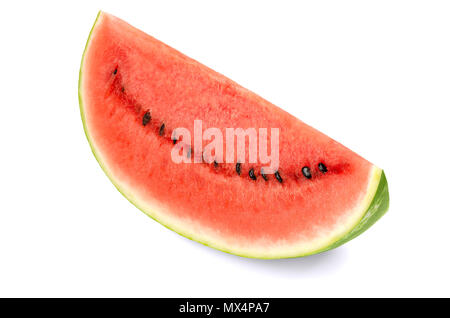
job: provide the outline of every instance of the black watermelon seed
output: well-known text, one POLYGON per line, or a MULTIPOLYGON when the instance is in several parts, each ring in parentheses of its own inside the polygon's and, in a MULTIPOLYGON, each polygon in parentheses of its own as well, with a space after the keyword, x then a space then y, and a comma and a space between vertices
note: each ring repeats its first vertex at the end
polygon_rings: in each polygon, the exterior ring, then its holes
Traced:
POLYGON ((147 111, 144 115, 142 121, 143 126, 146 126, 149 122, 151 119, 151 115, 149 111, 147 111))
POLYGON ((302 168, 302 172, 303 174, 307 179, 311 179, 312 177, 311 172, 309 167, 305 166, 302 168))
POLYGON ((281 183, 283 182, 283 178, 282 180, 281 176, 277 170, 274 175, 275 175, 276 179, 281 183))
POLYGON ((172 139, 174 145, 175 144, 177 143, 175 142, 179 141, 175 138, 172 139))
POLYGON ((121 89, 122 94, 125 90, 125 88, 123 86, 121 89))
POLYGON ((241 173, 241 163, 237 163, 236 166, 236 171, 239 176, 241 173))
POLYGON ((214 167, 217 168, 218 167, 218 163, 214 160, 213 164, 214 162, 214 167))
POLYGON ((252 180, 256 180, 256 176, 255 175, 254 170, 253 168, 249 170, 249 176, 252 180))
POLYGON ((165 124, 163 123, 160 128, 159 131, 159 135, 162 136, 164 132, 165 126, 165 124))
POLYGON ((262 178, 266 181, 268 181, 268 178, 266 174, 264 174, 264 173, 261 169, 261 174, 262 178))
POLYGON ((322 163, 319 163, 318 166, 319 170, 323 173, 326 173, 328 171, 326 166, 322 163))
POLYGON ((114 75, 118 74, 117 73, 117 67, 113 72, 114 75))

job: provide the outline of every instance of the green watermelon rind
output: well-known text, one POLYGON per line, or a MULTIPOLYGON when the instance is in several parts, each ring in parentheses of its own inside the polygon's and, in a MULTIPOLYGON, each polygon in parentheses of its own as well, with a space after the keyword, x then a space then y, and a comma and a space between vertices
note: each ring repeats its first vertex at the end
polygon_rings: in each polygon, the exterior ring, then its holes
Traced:
POLYGON ((383 216, 387 211, 389 207, 389 196, 388 185, 386 177, 384 172, 382 169, 380 179, 377 187, 376 192, 368 208, 361 219, 359 221, 349 232, 327 247, 323 249, 313 253, 314 254, 322 252, 333 249, 355 238, 364 232, 383 216))
MULTIPOLYGON (((80 110, 84 131, 92 152, 104 172, 117 189, 127 200, 144 213, 159 223, 166 227, 191 240, 198 242, 202 244, 227 253, 248 258, 271 259, 290 258, 294 258, 307 256, 327 251, 335 248, 349 241, 358 236, 370 227, 385 214, 389 206, 389 196, 387 180, 384 171, 381 170, 381 174, 372 200, 365 212, 358 222, 342 236, 333 239, 325 246, 309 252, 297 255, 285 255, 281 253, 272 257, 258 255, 258 251, 254 254, 244 254, 233 251, 213 242, 207 242, 194 238, 194 235, 190 235, 180 230, 178 230, 169 224, 165 224, 153 216, 136 202, 119 186, 106 168, 96 151, 86 125, 81 88, 82 82, 82 73, 85 55, 94 30, 102 11, 100 11, 97 16, 88 38, 82 58, 79 74, 78 91, 78 95, 80 110)), ((368 191, 373 192, 375 187, 371 186, 368 191)), ((366 193, 369 198, 372 193, 366 193)))

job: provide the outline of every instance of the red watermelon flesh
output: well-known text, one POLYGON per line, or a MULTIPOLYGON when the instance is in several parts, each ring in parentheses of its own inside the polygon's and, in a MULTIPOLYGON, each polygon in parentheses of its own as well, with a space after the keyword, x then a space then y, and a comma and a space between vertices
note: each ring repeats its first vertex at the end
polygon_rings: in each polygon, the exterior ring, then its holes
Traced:
MULTIPOLYGON (((100 11, 89 38, 83 55, 79 83, 79 100, 85 131, 96 158, 115 186, 137 207, 164 225, 185 236, 202 243, 227 252, 248 257, 267 258, 297 257, 312 254, 335 247, 357 236, 375 222, 387 210, 389 199, 386 180, 383 171, 345 147, 245 88, 115 17, 100 11), (236 162, 174 163, 170 156, 173 148, 172 131, 182 126, 193 132, 194 120, 201 120, 203 128, 217 127, 226 135, 225 128, 279 128, 279 166, 277 174, 261 174, 262 162, 249 163, 248 150, 244 161, 237 170, 236 162), (310 174, 302 172, 305 166, 310 174)), ((194 151, 189 158, 200 155, 194 151)))

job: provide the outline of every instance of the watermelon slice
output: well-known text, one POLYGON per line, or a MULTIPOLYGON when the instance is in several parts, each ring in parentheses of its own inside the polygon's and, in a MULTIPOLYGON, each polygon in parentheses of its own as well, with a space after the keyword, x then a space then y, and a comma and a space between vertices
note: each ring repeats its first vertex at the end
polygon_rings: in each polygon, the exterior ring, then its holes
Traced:
MULTIPOLYGON (((389 202, 387 181, 382 170, 333 140, 262 98, 227 78, 109 14, 100 12, 91 31, 82 59, 79 81, 79 101, 85 133, 95 156, 106 174, 121 193, 137 207, 160 223, 186 237, 220 250, 242 256, 260 258, 283 258, 305 256, 334 248, 352 239, 367 229, 386 212, 389 202), (238 162, 224 162, 202 155, 207 142, 201 141, 200 147, 192 146, 196 141, 176 137, 177 128, 183 127, 192 132, 196 120, 202 120, 202 132, 213 126, 226 136, 226 128, 279 128, 279 162, 277 169, 266 173, 263 160, 251 161, 248 155, 238 162), (180 163, 173 160, 172 152, 176 145, 181 145, 181 155, 187 158, 180 163), (200 155, 200 162, 192 162, 200 155)), ((249 137, 244 144, 249 146, 249 137)))

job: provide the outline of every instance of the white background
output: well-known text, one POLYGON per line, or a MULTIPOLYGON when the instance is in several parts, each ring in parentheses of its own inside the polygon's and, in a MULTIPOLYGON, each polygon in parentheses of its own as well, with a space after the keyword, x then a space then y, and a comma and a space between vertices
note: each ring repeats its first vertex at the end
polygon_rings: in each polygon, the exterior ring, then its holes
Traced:
POLYGON ((0 53, 0 296, 223 296, 227 297, 374 296, 450 296, 450 236, 449 179, 450 51, 450 2, 444 1, 159 1, 27 1, 3 1, 0 7, 1 48, 0 53), (252 90, 349 147, 385 170, 389 182, 391 201, 390 211, 362 236, 333 251, 306 258, 273 261, 245 259, 220 252, 190 241, 163 227, 140 212, 117 191, 104 174, 92 154, 82 128, 77 99, 78 71, 86 40, 99 9, 112 13, 252 90))

